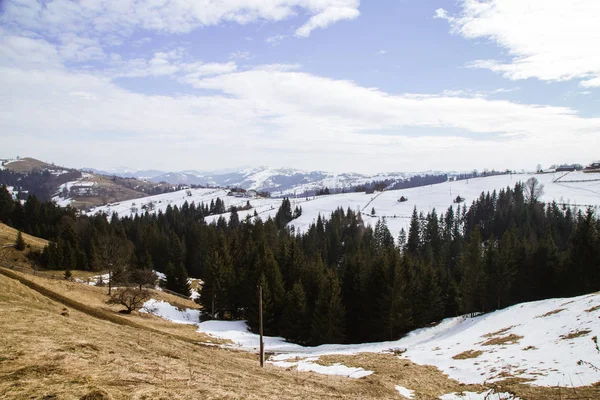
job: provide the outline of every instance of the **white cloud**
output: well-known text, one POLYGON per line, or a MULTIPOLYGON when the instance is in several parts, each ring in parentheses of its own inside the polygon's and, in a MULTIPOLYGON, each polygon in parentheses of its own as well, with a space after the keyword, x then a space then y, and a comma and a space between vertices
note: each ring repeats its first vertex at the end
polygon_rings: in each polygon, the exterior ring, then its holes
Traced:
POLYGON ((598 77, 587 80, 580 82, 580 86, 587 88, 591 88, 600 87, 600 76, 598 76, 598 77))
POLYGON ((167 52, 157 52, 149 59, 140 58, 124 61, 119 55, 111 56, 112 64, 113 68, 106 73, 112 77, 137 77, 164 76, 176 78, 183 82, 191 83, 196 79, 207 76, 233 72, 237 69, 237 65, 233 62, 221 63, 207 63, 200 61, 190 61, 185 51, 181 47, 167 52))
POLYGON ((132 41, 132 45, 135 47, 140 47, 152 41, 152 38, 148 37, 144 37, 144 38, 137 40, 132 41))
POLYGON ((252 53, 249 51, 241 51, 237 50, 239 51, 231 52, 229 58, 231 59, 235 59, 250 60, 252 57, 253 59, 252 53))
POLYGON ((281 21, 302 13, 308 13, 312 17, 296 32, 300 36, 308 36, 313 29, 326 27, 340 20, 356 18, 359 14, 359 0, 271 0, 267 1, 245 0, 150 0, 90 0, 79 2, 69 0, 33 1, 7 0, 4 5, 4 12, 0 17, 0 25, 5 25, 15 29, 29 30, 44 33, 51 36, 57 36, 66 32, 73 33, 87 32, 93 35, 104 37, 108 34, 126 37, 139 28, 168 33, 187 33, 200 27, 216 25, 226 22, 245 24, 264 21, 271 22, 281 21))
POLYGON ((326 78, 302 72, 297 65, 269 65, 239 71, 235 63, 203 63, 187 60, 185 52, 178 50, 154 54, 150 60, 140 61, 139 71, 171 77, 207 91, 200 95, 144 95, 119 88, 108 76, 82 71, 71 71, 58 67, 49 68, 43 61, 59 57, 48 42, 19 38, 1 38, 0 93, 11 95, 0 96, 0 125, 4 152, 39 154, 45 158, 81 165, 101 165, 109 159, 116 164, 130 164, 178 169, 255 164, 257 159, 267 164, 338 170, 413 170, 437 168, 529 167, 535 163, 553 163, 557 159, 571 158, 585 160, 594 158, 600 119, 579 117, 571 108, 516 104, 512 102, 450 95, 391 94, 378 89, 363 87, 353 82, 326 78), (29 50, 13 51, 13 43, 20 40, 29 44, 29 50), (38 61, 23 68, 19 61, 34 57, 38 53, 38 61))
POLYGON ((325 28, 334 23, 343 20, 352 20, 356 18, 360 15, 358 8, 359 4, 359 0, 348 0, 346 1, 342 0, 336 3, 346 3, 343 4, 332 6, 327 5, 327 7, 312 16, 306 23, 296 30, 296 36, 304 37, 308 37, 313 30, 319 28, 325 28))
POLYGON ((477 60, 470 64, 471 67, 488 69, 500 73, 512 80, 535 78, 546 81, 562 81, 574 79, 586 79, 580 84, 584 87, 600 87, 600 54, 597 50, 600 39, 600 25, 597 20, 600 13, 600 2, 595 0, 561 1, 535 0, 461 0, 462 12, 456 16, 451 16, 443 9, 436 10, 434 17, 446 19, 450 24, 452 32, 469 39, 489 39, 508 51, 511 58, 508 62, 493 60, 477 60))
POLYGON ((35 67, 54 68, 62 68, 60 57, 56 48, 44 40, 36 39, 20 36, 10 35, 0 29, 0 65, 10 65, 17 66, 21 68, 35 67))
POLYGON ((520 90, 519 86, 512 88, 499 88, 491 90, 472 90, 468 89, 446 90, 442 91, 442 96, 457 97, 462 97, 485 98, 490 97, 499 94, 508 93, 520 90))
POLYGON ((277 46, 278 45, 284 40, 288 37, 285 35, 278 34, 278 35, 271 36, 265 39, 265 41, 273 46, 277 46))
POLYGON ((377 54, 379 55, 383 55, 387 54, 387 50, 379 50, 377 54))

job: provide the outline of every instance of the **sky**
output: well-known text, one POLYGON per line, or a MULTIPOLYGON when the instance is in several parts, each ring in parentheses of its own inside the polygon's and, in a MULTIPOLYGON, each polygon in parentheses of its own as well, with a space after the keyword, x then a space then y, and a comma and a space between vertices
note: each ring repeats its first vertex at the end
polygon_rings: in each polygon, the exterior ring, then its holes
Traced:
POLYGON ((0 0, 0 158, 29 156, 67 166, 105 169, 125 166, 136 169, 209 170, 263 165, 335 172, 362 172, 493 169, 534 169, 538 164, 587 163, 600 159, 600 23, 600 1, 594 0, 149 0, 0 0))

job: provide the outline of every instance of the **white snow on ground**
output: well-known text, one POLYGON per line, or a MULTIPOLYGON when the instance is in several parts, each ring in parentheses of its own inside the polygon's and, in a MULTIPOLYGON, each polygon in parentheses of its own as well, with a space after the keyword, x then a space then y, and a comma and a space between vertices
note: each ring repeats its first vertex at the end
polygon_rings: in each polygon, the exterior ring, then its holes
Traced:
POLYGON ((489 390, 481 393, 471 392, 452 393, 443 395, 439 397, 442 400, 520 400, 520 398, 513 395, 509 393, 497 393, 492 390, 489 390))
MULTIPOLYGON (((224 321, 213 320, 200 323, 198 331, 217 337, 230 340, 240 349, 251 351, 256 351, 259 347, 259 336, 249 331, 245 321, 224 321)), ((268 351, 301 351, 307 348, 299 345, 287 342, 282 337, 272 337, 264 336, 265 349, 268 351)))
MULTIPOLYGON (((298 362, 302 359, 330 354, 354 354, 362 352, 385 352, 395 349, 407 350, 401 355, 418 364, 435 366, 452 378, 467 384, 477 384, 502 380, 503 372, 515 377, 531 379, 530 384, 544 386, 584 386, 600 381, 600 373, 592 366, 600 366, 600 354, 591 338, 600 335, 600 293, 568 299, 552 299, 521 304, 473 318, 458 317, 444 320, 435 327, 419 329, 396 341, 347 345, 332 344, 315 347, 305 347, 287 342, 280 337, 265 337, 265 350, 279 354, 270 358, 274 362, 298 362), (483 345, 488 339, 505 337, 511 334, 522 336, 517 342, 498 345, 483 345), (479 357, 455 360, 451 357, 466 351, 482 351, 479 357), (486 336, 502 330, 506 331, 486 337, 486 336), (582 336, 568 337, 579 332, 582 336)), ((256 352, 259 344, 258 335, 249 332, 244 321, 206 321, 198 324, 199 331, 220 338, 231 340, 237 348, 256 352)), ((169 315, 167 319, 188 321, 192 318, 177 314, 169 315)))
MULTIPOLYGON (((147 312, 176 323, 189 324, 194 324, 198 326, 198 332, 203 332, 218 338, 231 340, 236 347, 248 350, 258 350, 258 335, 248 331, 248 327, 244 321, 208 321, 200 323, 200 311, 191 309, 182 310, 166 302, 152 299, 145 303, 140 311, 147 312)), ((311 371, 321 374, 345 376, 352 378, 360 378, 374 373, 360 368, 352 368, 337 364, 329 366, 324 366, 314 363, 319 357, 313 358, 302 358, 294 362, 287 361, 273 362, 273 364, 284 368, 295 367, 300 371, 311 371)), ((276 337, 264 337, 265 348, 287 349, 291 351, 300 350, 304 347, 294 344, 285 342, 284 338, 276 337)))
POLYGON ((233 196, 227 196, 229 191, 225 189, 204 188, 198 189, 186 189, 162 194, 124 201, 117 203, 102 206, 91 209, 87 214, 105 213, 109 214, 116 213, 123 217, 135 214, 143 214, 148 209, 149 212, 157 212, 161 211, 164 213, 169 205, 181 207, 187 201, 189 205, 193 202, 197 205, 203 203, 207 205, 219 198, 223 200, 227 209, 232 206, 243 207, 249 200, 253 207, 260 208, 268 205, 269 209, 273 205, 282 203, 280 199, 244 198, 240 198, 233 196), (153 210, 147 208, 153 206, 153 210))
POLYGON ((174 306, 167 302, 153 299, 146 301, 140 311, 152 314, 171 321, 175 323, 186 324, 198 324, 200 317, 200 310, 190 309, 189 308, 184 310, 174 306))
MULTIPOLYGON (((402 227, 407 230, 414 206, 420 212, 427 213, 435 208, 438 213, 445 212, 450 206, 457 207, 452 201, 459 195, 465 199, 467 207, 484 192, 499 191, 508 187, 513 188, 518 181, 524 182, 534 175, 544 187, 544 195, 539 200, 549 202, 554 200, 560 203, 582 206, 600 206, 600 182, 592 179, 600 179, 600 174, 588 174, 580 172, 572 172, 566 175, 562 173, 540 174, 511 174, 457 181, 450 181, 438 184, 408 189, 380 192, 368 195, 363 192, 304 198, 291 199, 292 207, 301 206, 303 211, 302 216, 290 223, 299 231, 306 231, 310 225, 316 221, 319 214, 327 218, 338 207, 361 211, 366 224, 374 225, 380 217, 384 217, 392 234, 396 237, 402 227), (408 201, 401 203, 397 200, 402 196, 408 197, 408 201), (374 217, 369 215, 373 207, 376 213, 374 217), (587 182, 571 182, 583 180, 587 182)), ((184 190, 125 201, 92 209, 89 214, 104 212, 110 214, 116 212, 121 216, 130 216, 134 212, 145 213, 141 206, 146 206, 151 202, 154 206, 154 212, 165 211, 168 205, 181 207, 185 202, 210 204, 211 200, 222 199, 225 203, 226 208, 245 206, 248 200, 253 209, 238 212, 240 220, 254 216, 255 211, 262 220, 266 220, 270 217, 274 218, 281 204, 282 199, 260 198, 249 199, 227 196, 228 189, 190 189, 191 196, 188 196, 188 190, 184 190)), ((208 223, 215 222, 220 216, 229 219, 229 213, 205 217, 208 223)))
MULTIPOLYGON (((562 203, 596 206, 600 205, 600 181, 589 181, 591 175, 597 175, 574 172, 562 178, 557 184, 552 182, 562 174, 541 174, 537 175, 523 174, 503 175, 442 183, 428 186, 370 194, 360 193, 352 193, 318 197, 313 201, 301 204, 303 212, 301 217, 290 223, 303 232, 317 219, 319 213, 327 217, 338 207, 349 208, 362 211, 363 218, 366 224, 375 224, 379 218, 384 217, 391 232, 396 237, 401 228, 407 230, 412 212, 415 205, 419 212, 427 213, 435 208, 438 214, 446 211, 450 206, 457 207, 452 201, 459 195, 465 199, 467 207, 484 192, 499 191, 508 187, 513 188, 518 181, 524 182, 534 175, 544 187, 544 195, 539 200, 549 202, 553 200, 562 203), (588 180, 588 182, 562 183, 562 181, 567 180, 588 180), (402 196, 408 197, 408 201, 401 203, 397 200, 402 196), (373 207, 376 211, 375 217, 369 216, 373 207)), ((274 216, 277 210, 269 215, 274 216)))
POLYGON ((318 356, 312 358, 305 358, 295 362, 281 361, 269 362, 272 364, 279 367, 287 368, 291 368, 295 367, 298 371, 309 371, 321 374, 343 376, 358 379, 370 375, 374 372, 360 368, 347 367, 338 363, 329 366, 325 366, 312 362, 318 360, 318 356))
POLYGON ((414 391, 406 388, 402 386, 396 385, 395 388, 399 393, 402 396, 409 399, 413 399, 414 397, 414 391))

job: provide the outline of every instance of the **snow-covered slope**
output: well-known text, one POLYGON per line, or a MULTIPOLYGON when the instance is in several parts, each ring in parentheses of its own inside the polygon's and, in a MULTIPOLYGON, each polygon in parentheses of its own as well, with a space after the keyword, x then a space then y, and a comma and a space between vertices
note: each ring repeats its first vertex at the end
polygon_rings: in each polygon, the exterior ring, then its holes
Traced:
MULTIPOLYGON (((583 206, 589 205, 596 206, 600 205, 600 181, 590 181, 590 174, 572 173, 557 182, 553 182, 560 174, 549 174, 535 175, 525 174, 503 175, 442 183, 428 186, 393 191, 377 192, 373 194, 353 193, 297 199, 292 200, 293 206, 298 205, 302 207, 303 212, 301 217, 291 222, 300 231, 306 230, 317 218, 319 214, 326 216, 339 207, 362 212, 365 223, 374 225, 379 218, 385 217, 388 227, 395 237, 402 228, 407 229, 413 209, 416 205, 418 211, 426 213, 435 209, 439 212, 444 212, 451 206, 457 207, 453 202, 456 197, 460 195, 468 206, 483 193, 514 186, 519 181, 524 182, 534 175, 544 187, 544 194, 540 201, 555 201, 567 204, 583 206), (408 198, 407 202, 397 202, 401 196, 408 198), (587 178, 587 182, 567 182, 582 180, 587 178), (371 212, 374 207, 375 215, 371 217, 371 212)), ((276 203, 273 210, 266 210, 260 216, 264 219, 275 216, 279 205, 276 203)), ((219 217, 213 216, 209 220, 219 217)))
MULTIPOLYGON (((281 203, 281 199, 270 199, 257 197, 253 198, 228 196, 229 191, 225 189, 203 188, 201 189, 188 189, 152 196, 119 202, 93 208, 88 211, 88 214, 103 213, 111 214, 116 213, 122 217, 145 213, 146 211, 153 212, 165 211, 169 205, 181 207, 186 202, 198 205, 202 203, 207 204, 219 198, 225 203, 225 206, 228 210, 231 206, 240 207, 244 207, 249 201, 252 207, 249 211, 243 211, 239 212, 241 218, 245 218, 246 215, 253 215, 255 210, 259 213, 274 211, 275 213, 281 203)), ((229 217, 229 212, 223 216, 229 217)))
MULTIPOLYGON (((349 345, 324 345, 316 347, 305 347, 285 342, 282 338, 270 337, 265 338, 265 350, 278 354, 270 358, 275 365, 289 367, 291 362, 298 364, 314 361, 316 357, 329 354, 353 354, 363 352, 384 352, 395 351, 416 363, 435 366, 452 378, 463 383, 488 383, 512 377, 529 379, 529 384, 543 386, 588 386, 600 380, 600 349, 594 340, 600 333, 600 293, 564 299, 552 299, 521 304, 491 313, 471 318, 461 317, 446 319, 436 326, 413 331, 398 341, 349 345)), ((259 341, 258 336, 249 332, 243 321, 209 321, 200 323, 197 318, 197 311, 190 310, 191 316, 164 303, 153 313, 166 319, 181 323, 195 323, 200 331, 220 338, 232 340, 234 347, 256 352, 259 341)))
MULTIPOLYGON (((291 198, 292 208, 296 206, 302 207, 303 212, 301 217, 291 222, 297 230, 304 231, 316 220, 319 214, 328 217, 330 213, 339 207, 356 211, 361 211, 366 224, 374 225, 379 218, 385 217, 388 226, 393 235, 397 236, 401 228, 407 229, 413 209, 416 205, 418 211, 426 213, 435 208, 439 213, 444 212, 451 206, 457 207, 453 202, 458 195, 464 198, 467 206, 483 192, 488 192, 514 186, 519 181, 524 182, 534 175, 544 187, 544 194, 540 201, 555 201, 566 204, 582 206, 590 205, 596 207, 600 205, 600 181, 595 180, 595 174, 585 174, 577 171, 568 175, 560 174, 542 174, 538 175, 524 174, 503 175, 458 181, 451 181, 428 186, 369 194, 363 192, 304 198, 291 198), (408 198, 407 202, 397 202, 401 196, 408 198), (370 214, 374 207, 375 215, 370 214), (560 180, 553 182, 562 176, 560 180)), ((145 212, 142 206, 153 203, 156 211, 165 210, 167 206, 182 206, 184 202, 207 203, 219 197, 224 201, 227 208, 231 206, 244 206, 248 200, 252 209, 238 212, 241 219, 254 215, 255 210, 263 220, 275 216, 282 199, 256 198, 249 199, 227 196, 228 191, 224 189, 191 189, 132 200, 95 208, 89 213, 102 212, 111 213, 116 212, 122 216, 128 216, 135 212, 145 212)), ((207 217, 208 222, 216 221, 221 215, 228 219, 229 213, 207 217)))

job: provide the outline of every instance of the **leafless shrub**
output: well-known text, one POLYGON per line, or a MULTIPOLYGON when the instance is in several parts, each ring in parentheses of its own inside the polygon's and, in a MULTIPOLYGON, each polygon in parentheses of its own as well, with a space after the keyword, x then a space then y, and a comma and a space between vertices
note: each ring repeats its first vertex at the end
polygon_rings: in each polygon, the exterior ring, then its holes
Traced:
POLYGON ((148 291, 135 288, 127 288, 116 291, 107 302, 107 304, 115 304, 122 305, 127 308, 121 312, 126 313, 124 314, 129 314, 133 311, 138 309, 142 307, 145 302, 150 298, 150 294, 148 291))

